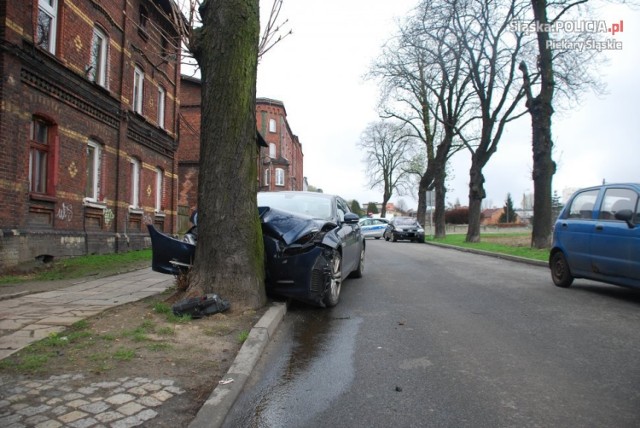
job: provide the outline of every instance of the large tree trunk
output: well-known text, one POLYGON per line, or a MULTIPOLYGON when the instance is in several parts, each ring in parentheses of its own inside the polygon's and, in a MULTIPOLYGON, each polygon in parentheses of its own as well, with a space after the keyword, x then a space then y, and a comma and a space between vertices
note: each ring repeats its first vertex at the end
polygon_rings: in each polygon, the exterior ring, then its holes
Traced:
MULTIPOLYGON (((530 107, 532 123, 533 174, 534 187, 534 197, 532 237, 532 246, 536 248, 549 248, 551 243, 552 223, 552 180, 556 168, 552 158, 552 151, 553 145, 551 133, 551 117, 553 113, 552 102, 554 90, 554 79, 552 63, 553 59, 551 50, 547 46, 549 38, 549 33, 545 31, 537 32, 541 86, 540 92, 530 107)), ((531 0, 535 19, 542 24, 548 23, 546 11, 547 4, 546 0, 531 0)))
POLYGON ((482 173, 482 168, 478 165, 474 155, 470 171, 469 196, 469 223, 466 238, 466 242, 480 242, 480 237, 481 207, 482 201, 486 196, 483 184, 484 184, 484 177, 482 173))
POLYGON ((428 191, 431 184, 430 174, 429 174, 428 169, 421 177, 418 188, 418 198, 417 217, 417 221, 424 226, 426 226, 426 215, 427 207, 426 192, 428 191))
POLYGON ((255 108, 259 22, 259 0, 204 1, 201 11, 203 22, 195 50, 202 74, 202 108, 200 165, 198 195, 198 216, 199 236, 194 265, 190 273, 188 296, 214 292, 242 307, 258 308, 266 303, 264 284, 264 251, 260 224, 257 211, 257 162, 255 108))
POLYGON ((446 235, 445 203, 446 195, 446 186, 445 182, 446 178, 445 168, 443 165, 440 172, 440 169, 436 174, 434 182, 435 196, 435 209, 434 213, 435 233, 435 238, 444 238, 446 235))

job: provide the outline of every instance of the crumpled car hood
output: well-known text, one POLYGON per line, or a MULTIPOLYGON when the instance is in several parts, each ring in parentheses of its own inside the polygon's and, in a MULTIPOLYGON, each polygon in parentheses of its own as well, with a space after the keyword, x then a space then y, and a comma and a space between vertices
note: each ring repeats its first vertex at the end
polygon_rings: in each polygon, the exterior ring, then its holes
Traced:
POLYGON ((286 245, 290 245, 303 236, 314 231, 320 231, 325 225, 330 224, 332 228, 336 226, 333 223, 300 214, 293 213, 268 207, 259 207, 259 213, 263 228, 263 233, 282 240, 286 245))

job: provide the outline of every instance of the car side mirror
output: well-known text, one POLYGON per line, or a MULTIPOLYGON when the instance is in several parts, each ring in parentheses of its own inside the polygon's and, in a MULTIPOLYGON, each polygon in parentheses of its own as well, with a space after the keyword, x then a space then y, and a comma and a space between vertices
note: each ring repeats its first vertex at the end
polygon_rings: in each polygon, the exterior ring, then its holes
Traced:
POLYGON ((628 209, 624 209, 619 211, 615 213, 615 218, 618 220, 625 221, 629 227, 634 229, 635 225, 632 221, 633 217, 633 213, 632 210, 628 209))
POLYGON ((359 216, 353 213, 346 213, 344 217, 344 222, 348 224, 357 224, 359 221, 359 216))

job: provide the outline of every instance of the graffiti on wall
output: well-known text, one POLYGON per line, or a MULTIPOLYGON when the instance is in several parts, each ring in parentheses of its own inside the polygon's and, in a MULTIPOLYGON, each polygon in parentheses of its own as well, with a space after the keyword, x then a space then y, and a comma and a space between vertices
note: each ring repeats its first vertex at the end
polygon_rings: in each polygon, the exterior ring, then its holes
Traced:
POLYGON ((104 211, 104 221, 106 226, 109 226, 113 220, 115 216, 113 212, 110 208, 106 208, 104 211))
POLYGON ((68 203, 63 202, 57 212, 57 217, 61 220, 69 222, 72 220, 73 216, 73 209, 71 204, 66 204, 68 203))

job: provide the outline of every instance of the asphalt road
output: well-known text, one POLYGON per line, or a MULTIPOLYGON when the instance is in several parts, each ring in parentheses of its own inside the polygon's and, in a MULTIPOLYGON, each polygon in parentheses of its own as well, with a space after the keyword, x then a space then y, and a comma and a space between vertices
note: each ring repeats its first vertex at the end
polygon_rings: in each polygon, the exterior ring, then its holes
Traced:
POLYGON ((368 240, 365 277, 345 282, 339 306, 329 310, 293 305, 225 423, 230 427, 640 427, 640 292, 578 279, 570 290, 553 287, 548 269, 426 245, 368 240))

